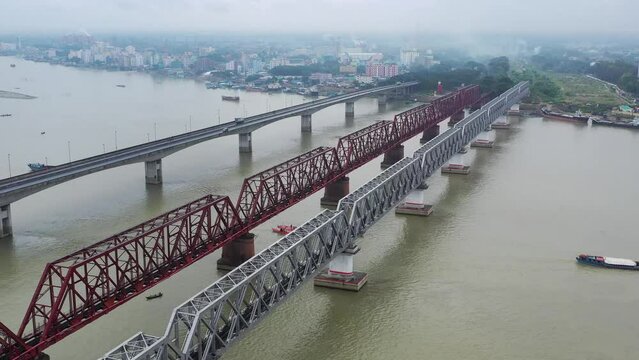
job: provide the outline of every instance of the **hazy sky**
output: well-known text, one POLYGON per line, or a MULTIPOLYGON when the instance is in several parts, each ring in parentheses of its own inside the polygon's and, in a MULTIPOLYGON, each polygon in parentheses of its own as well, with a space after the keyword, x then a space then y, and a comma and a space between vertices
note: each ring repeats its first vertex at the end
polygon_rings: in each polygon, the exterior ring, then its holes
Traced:
POLYGON ((385 0, 0 0, 0 33, 55 31, 69 32, 84 29, 89 32, 142 30, 153 31, 213 31, 238 32, 257 31, 296 32, 424 32, 428 31, 453 32, 544 33, 616 33, 639 34, 639 0, 385 0))

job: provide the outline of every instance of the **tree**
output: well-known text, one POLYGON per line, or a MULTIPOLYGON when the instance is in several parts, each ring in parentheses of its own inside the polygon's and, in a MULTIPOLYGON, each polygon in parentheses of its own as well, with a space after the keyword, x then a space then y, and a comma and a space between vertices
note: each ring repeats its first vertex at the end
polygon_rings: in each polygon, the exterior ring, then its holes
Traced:
POLYGON ((508 57, 502 56, 501 57, 497 57, 490 60, 488 64, 488 72, 490 75, 497 76, 501 75, 506 77, 510 69, 508 57))

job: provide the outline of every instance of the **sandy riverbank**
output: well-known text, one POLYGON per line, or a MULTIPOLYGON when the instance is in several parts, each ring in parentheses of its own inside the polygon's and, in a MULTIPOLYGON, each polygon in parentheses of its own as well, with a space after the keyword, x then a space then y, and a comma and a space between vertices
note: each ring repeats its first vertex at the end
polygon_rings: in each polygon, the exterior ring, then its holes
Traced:
POLYGON ((35 99, 36 97, 34 96, 18 93, 17 92, 5 91, 0 90, 0 98, 17 99, 35 99))

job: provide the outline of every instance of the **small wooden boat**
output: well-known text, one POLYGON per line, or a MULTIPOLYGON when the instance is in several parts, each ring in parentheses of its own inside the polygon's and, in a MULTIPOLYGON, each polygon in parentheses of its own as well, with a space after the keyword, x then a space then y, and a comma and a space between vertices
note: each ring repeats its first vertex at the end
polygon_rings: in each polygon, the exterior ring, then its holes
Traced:
POLYGON ((639 270, 639 266, 637 261, 627 259, 607 257, 601 256, 596 256, 584 254, 581 254, 576 257, 577 262, 581 264, 589 265, 599 267, 618 269, 631 270, 639 270))
POLYGON ((161 292, 147 296, 146 297, 147 300, 150 300, 162 297, 163 295, 163 293, 161 292))
POLYGON ((9 113, 5 114, 0 114, 0 117, 9 117, 13 115, 11 114, 7 114, 9 113))
POLYGON ((120 87, 123 88, 127 86, 123 84, 122 84, 117 84, 116 87, 120 87))
POLYGON ((296 227, 292 225, 278 225, 277 227, 273 228, 272 229, 273 232, 284 235, 289 233, 293 231, 296 227))
POLYGON ((239 96, 229 96, 223 95, 222 98, 222 100, 229 101, 238 101, 240 100, 239 96))

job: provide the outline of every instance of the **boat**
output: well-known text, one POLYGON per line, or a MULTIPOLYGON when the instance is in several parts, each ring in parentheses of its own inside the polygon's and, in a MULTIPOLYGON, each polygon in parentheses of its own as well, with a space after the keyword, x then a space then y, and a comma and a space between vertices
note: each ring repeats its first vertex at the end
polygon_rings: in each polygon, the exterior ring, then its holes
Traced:
POLYGON ((278 225, 277 227, 273 228, 272 227, 272 231, 277 233, 280 234, 285 235, 293 231, 296 227, 292 225, 278 225))
POLYGON ((161 292, 147 296, 146 297, 147 300, 150 300, 162 297, 163 295, 163 293, 161 292))
POLYGON ((10 63, 10 67, 15 68, 16 66, 16 65, 12 63, 11 65, 10 63))
POLYGON ((214 83, 210 82, 206 82, 205 85, 207 89, 216 89, 217 87, 214 83))
POLYGON ((53 166, 40 163, 30 163, 26 165, 30 168, 31 171, 40 171, 49 169, 53 167, 53 166))
POLYGON ((222 95, 222 100, 229 101, 238 101, 240 100, 239 96, 232 96, 222 95))
POLYGON ((122 84, 118 84, 115 86, 123 88, 126 87, 126 86, 122 84))
POLYGON ((592 120, 592 124, 594 125, 598 125, 614 127, 628 128, 635 129, 639 129, 639 121, 636 120, 632 121, 613 121, 605 119, 597 118, 593 118, 592 120))
POLYGON ((0 114, 0 117, 9 117, 13 115, 11 114, 7 114, 9 113, 5 114, 0 114))
POLYGON ((584 116, 578 111, 573 115, 556 112, 550 110, 544 107, 541 110, 542 115, 547 118, 551 119, 567 121, 572 121, 576 122, 585 123, 589 120, 589 116, 584 116))
POLYGON ((589 265, 599 267, 618 269, 631 270, 639 270, 639 266, 637 261, 626 259, 609 257, 601 256, 596 256, 584 254, 581 254, 576 257, 577 262, 581 264, 589 265))

